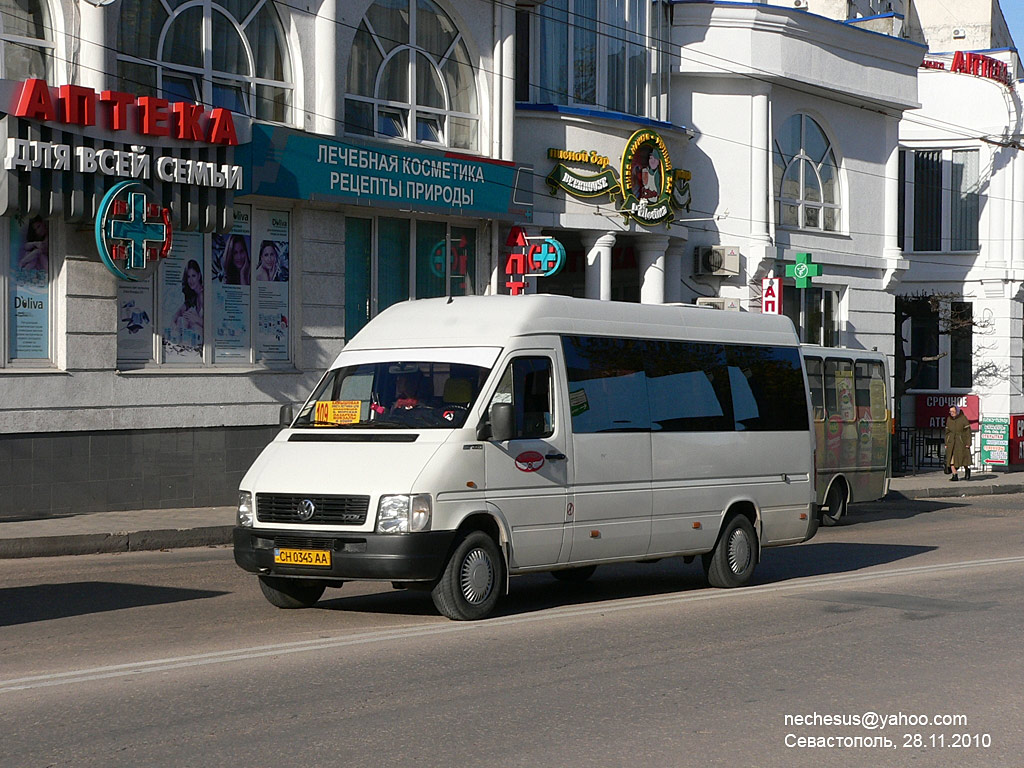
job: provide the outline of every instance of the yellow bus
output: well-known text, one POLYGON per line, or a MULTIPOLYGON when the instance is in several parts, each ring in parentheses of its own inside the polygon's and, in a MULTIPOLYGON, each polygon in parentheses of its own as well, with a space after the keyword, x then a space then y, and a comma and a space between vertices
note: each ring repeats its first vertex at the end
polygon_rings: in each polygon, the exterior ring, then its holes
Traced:
POLYGON ((884 354, 872 351, 802 345, 814 420, 816 442, 815 461, 816 500, 821 510, 821 522, 826 525, 834 525, 846 514, 849 503, 876 500, 887 495, 891 475, 890 447, 891 419, 888 366, 884 354))

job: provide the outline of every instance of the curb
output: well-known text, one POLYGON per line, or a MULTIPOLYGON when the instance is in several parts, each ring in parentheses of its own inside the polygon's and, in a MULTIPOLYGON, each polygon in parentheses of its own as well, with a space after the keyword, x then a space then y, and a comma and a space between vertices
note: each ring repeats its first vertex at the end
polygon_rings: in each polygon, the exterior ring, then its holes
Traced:
POLYGON ((0 559, 6 559, 155 550, 224 545, 231 543, 233 526, 216 526, 185 529, 148 530, 134 532, 75 534, 70 535, 0 539, 0 559))
POLYGON ((955 486, 951 483, 945 486, 899 491, 890 490, 885 499, 900 500, 913 500, 927 498, 939 498, 992 495, 1013 494, 1024 493, 1024 483, 1005 483, 1001 484, 985 483, 972 484, 966 488, 962 486, 968 481, 962 481, 955 486))

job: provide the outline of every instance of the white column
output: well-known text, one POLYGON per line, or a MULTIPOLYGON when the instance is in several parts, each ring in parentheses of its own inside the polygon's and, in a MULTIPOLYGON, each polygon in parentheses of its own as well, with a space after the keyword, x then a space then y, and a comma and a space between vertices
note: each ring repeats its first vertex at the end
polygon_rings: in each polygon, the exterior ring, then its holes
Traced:
POLYGON ((753 94, 751 112, 750 186, 751 208, 750 237, 764 243, 770 242, 768 201, 772 191, 769 180, 770 148, 769 97, 767 91, 753 94))
POLYGON ((338 113, 337 82, 344 81, 345 73, 339 70, 333 71, 338 67, 337 36, 341 26, 338 19, 337 0, 323 0, 314 21, 314 61, 325 64, 329 70, 314 77, 314 106, 311 112, 315 113, 314 123, 316 132, 328 136, 340 136, 345 132, 338 113))
MULTIPOLYGON (((97 92, 109 89, 116 89, 116 83, 113 75, 106 74, 116 71, 112 59, 109 66, 107 61, 108 45, 108 30, 108 18, 115 19, 120 12, 120 5, 99 7, 87 2, 78 2, 78 7, 81 19, 79 37, 80 42, 78 76, 77 84, 91 88, 97 92)), ((63 83, 64 69, 60 68, 58 84, 63 83)))
POLYGON ((1024 150, 1015 150, 1012 164, 1013 174, 1013 182, 1012 211, 1011 215, 1012 229, 1011 266, 1015 269, 1024 269, 1024 150))
POLYGON ((612 257, 611 252, 616 242, 616 234, 612 232, 602 232, 582 231, 581 240, 587 251, 587 259, 585 273, 585 297, 607 301, 611 299, 611 275, 612 257))
POLYGON ((885 125, 885 136, 890 152, 885 164, 884 191, 883 256, 888 259, 901 259, 902 253, 899 247, 898 217, 899 195, 899 162, 900 156, 898 142, 898 120, 894 118, 888 118, 885 125))
POLYGON ((665 290, 664 301, 670 303, 677 303, 682 301, 682 293, 683 260, 686 241, 680 238, 670 238, 665 253, 665 290))
POLYGON ((637 248, 640 285, 640 301, 644 304, 661 304, 665 302, 666 292, 665 280, 666 274, 666 251, 669 241, 668 236, 658 235, 645 235, 640 238, 637 248))
POLYGON ((993 169, 986 206, 988 210, 989 220, 988 246, 986 252, 985 264, 989 266, 1002 267, 1007 265, 1007 257, 1009 253, 1008 245, 1005 240, 1005 213, 1010 204, 1009 199, 1009 192, 1010 186, 1007 182, 1009 171, 1008 166, 997 169, 992 164, 993 169))

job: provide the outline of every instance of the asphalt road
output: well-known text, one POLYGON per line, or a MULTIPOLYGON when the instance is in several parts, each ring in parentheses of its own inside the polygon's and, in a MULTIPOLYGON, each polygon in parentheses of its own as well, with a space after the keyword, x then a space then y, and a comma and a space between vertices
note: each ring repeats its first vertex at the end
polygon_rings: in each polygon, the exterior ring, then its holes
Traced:
POLYGON ((999 766, 1024 765, 1024 669, 1020 647, 1024 621, 1024 496, 864 505, 841 527, 823 530, 807 545, 765 551, 754 587, 728 591, 706 588, 699 565, 674 561, 603 568, 585 585, 566 585, 543 575, 517 578, 496 619, 455 624, 437 616, 428 596, 355 583, 327 594, 314 610, 281 611, 264 602, 254 578, 236 568, 227 548, 0 561, 0 766, 651 766, 999 766), (856 725, 853 716, 872 722, 876 712, 885 727, 856 725))

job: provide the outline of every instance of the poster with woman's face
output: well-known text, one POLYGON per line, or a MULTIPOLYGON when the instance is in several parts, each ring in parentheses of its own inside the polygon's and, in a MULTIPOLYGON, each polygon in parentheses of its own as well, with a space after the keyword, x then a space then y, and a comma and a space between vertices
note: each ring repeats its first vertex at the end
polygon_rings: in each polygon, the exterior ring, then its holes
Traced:
POLYGON ((287 212, 268 211, 264 213, 266 220, 254 241, 259 243, 256 273, 256 306, 255 355, 257 360, 287 361, 290 354, 289 234, 289 216, 287 212))
POLYGON ((49 289, 49 225, 47 220, 37 217, 12 217, 11 222, 10 242, 9 319, 9 352, 11 359, 49 359, 50 333, 49 314, 50 310, 49 289))
POLYGON ((160 301, 164 362, 203 362, 205 296, 204 291, 205 277, 203 273, 203 235, 199 233, 184 232, 176 233, 170 254, 161 266, 161 288, 160 301))
POLYGON ((239 204, 235 209, 234 227, 228 235, 213 235, 212 240, 211 265, 215 285, 213 326, 214 342, 214 362, 250 362, 250 321, 252 267, 250 225, 251 207, 239 204))

